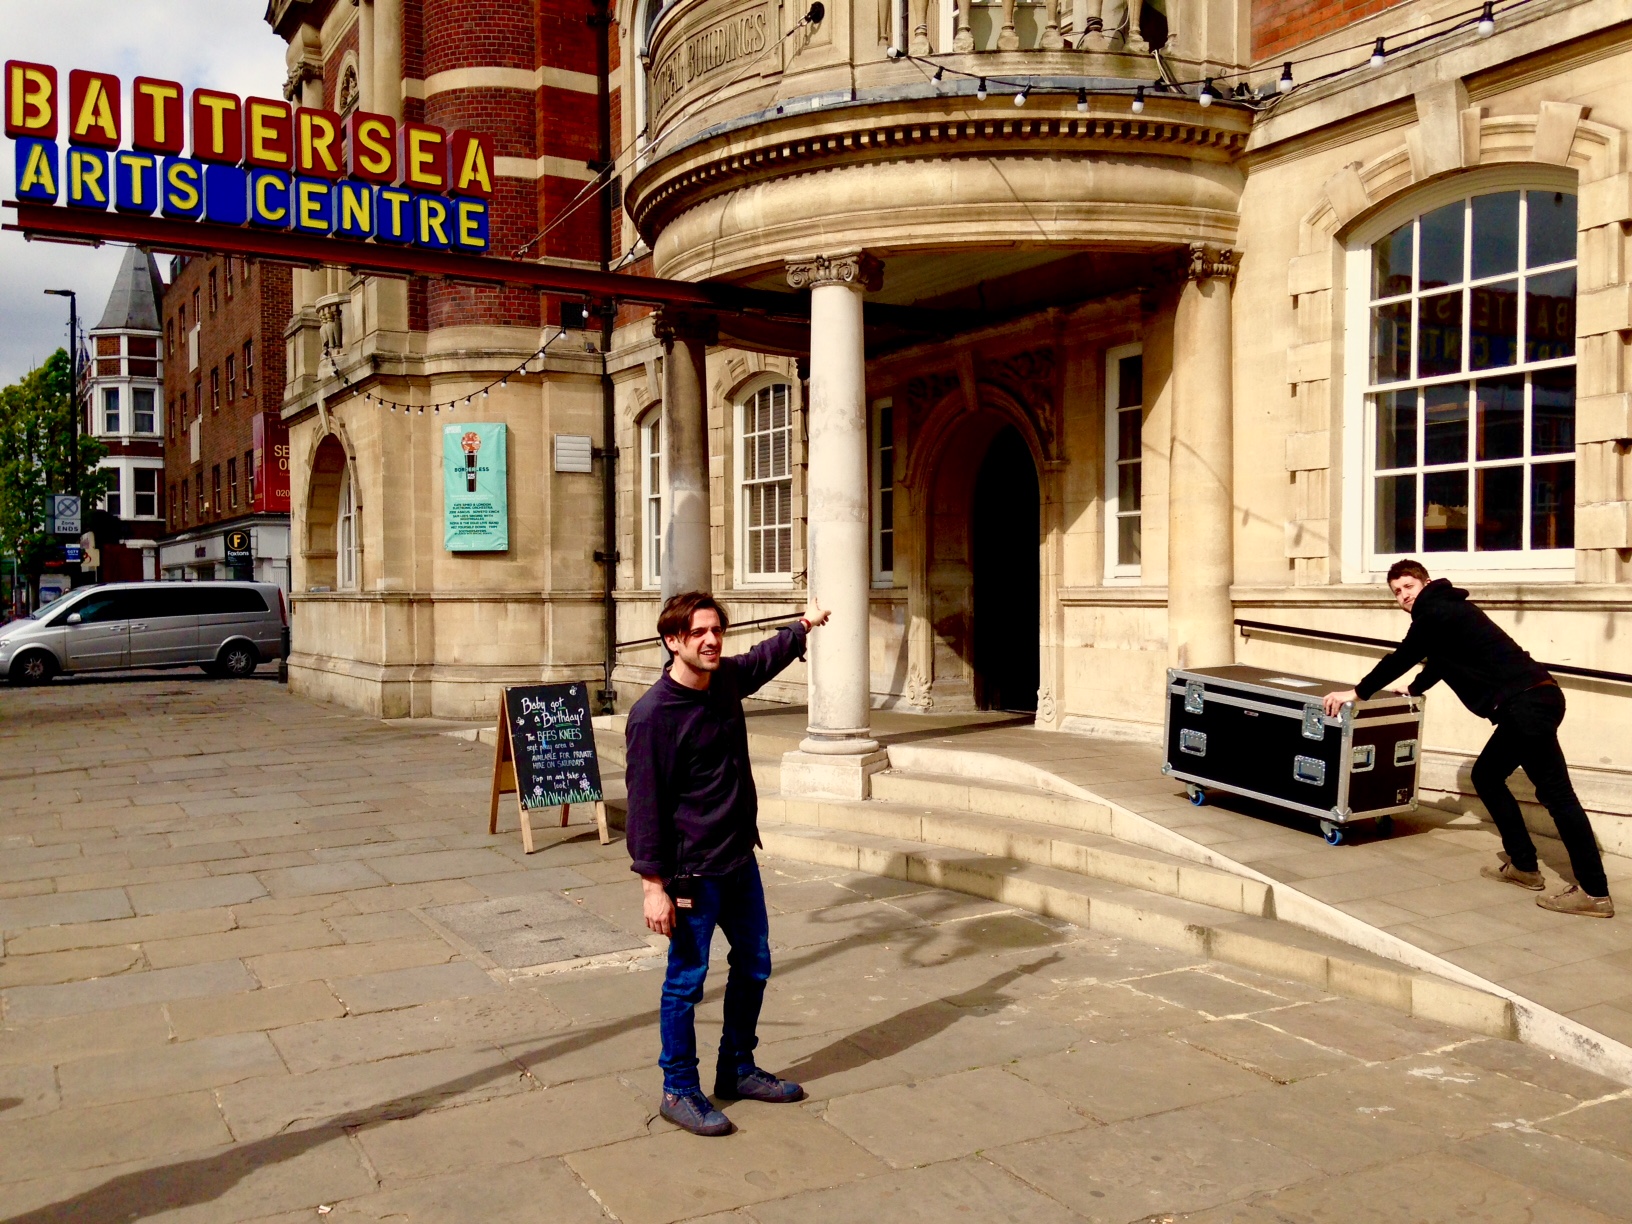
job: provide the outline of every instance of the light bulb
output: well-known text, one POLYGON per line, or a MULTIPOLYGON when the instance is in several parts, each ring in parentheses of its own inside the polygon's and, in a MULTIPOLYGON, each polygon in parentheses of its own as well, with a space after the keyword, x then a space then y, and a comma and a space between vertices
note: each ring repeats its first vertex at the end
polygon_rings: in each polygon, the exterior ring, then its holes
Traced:
POLYGON ((1079 88, 1077 93, 1076 108, 1079 113, 1086 112, 1088 108, 1086 89, 1079 88))
POLYGON ((1476 26, 1477 32, 1481 37, 1490 37, 1495 31, 1495 26, 1492 0, 1485 0, 1480 17, 1476 26))
POLYGON ((1370 66, 1374 68, 1384 65, 1386 55, 1384 38, 1378 37, 1369 60, 1370 66))
POLYGON ((1213 87, 1212 78, 1208 78, 1204 83, 1198 98, 1199 104, 1203 107, 1208 107, 1212 104, 1215 95, 1213 87))
POLYGON ((944 78, 944 66, 937 66, 932 78, 934 82, 938 83, 944 78))
POLYGON ((1136 88, 1133 101, 1131 107, 1132 112, 1136 114, 1143 113, 1145 106, 1145 93, 1143 85, 1136 88))
POLYGON ((1290 93, 1294 87, 1292 64, 1289 62, 1283 65, 1283 71, 1276 85, 1277 91, 1282 94, 1290 93))
POLYGON ((985 78, 981 77, 978 82, 976 94, 977 99, 984 101, 988 95, 985 78))
POLYGON ((1018 107, 1023 107, 1026 103, 1027 97, 1031 87, 1027 85, 1019 92, 1014 95, 1014 105, 1018 107))

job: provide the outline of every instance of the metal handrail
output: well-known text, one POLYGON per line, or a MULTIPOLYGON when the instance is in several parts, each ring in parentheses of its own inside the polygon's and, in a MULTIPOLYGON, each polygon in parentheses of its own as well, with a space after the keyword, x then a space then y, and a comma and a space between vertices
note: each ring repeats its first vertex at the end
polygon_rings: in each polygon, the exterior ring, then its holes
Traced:
MULTIPOLYGON (((1258 630, 1303 637, 1371 646, 1393 651, 1400 643, 1394 641, 1328 631, 1310 629, 1254 620, 1237 619, 1232 623, 1244 631, 1258 630)), ((1542 662, 1541 666, 1553 673, 1591 679, 1632 684, 1632 674, 1542 662)))
MULTIPOLYGON (((734 631, 770 624, 787 624, 799 619, 799 613, 786 614, 746 621, 729 623, 725 632, 729 634, 734 631)), ((654 635, 649 637, 616 642, 615 649, 662 642, 661 636, 654 635)))

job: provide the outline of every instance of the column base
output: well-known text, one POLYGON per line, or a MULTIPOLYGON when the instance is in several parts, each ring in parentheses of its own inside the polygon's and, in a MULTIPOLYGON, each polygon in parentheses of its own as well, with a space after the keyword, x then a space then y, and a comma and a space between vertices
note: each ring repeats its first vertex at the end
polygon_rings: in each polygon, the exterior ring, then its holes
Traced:
POLYGON ((780 770, 780 793, 786 797, 822 797, 858 800, 870 798, 870 776, 888 767, 888 755, 874 744, 874 751, 844 755, 818 754, 801 751, 787 752, 782 758, 780 770))

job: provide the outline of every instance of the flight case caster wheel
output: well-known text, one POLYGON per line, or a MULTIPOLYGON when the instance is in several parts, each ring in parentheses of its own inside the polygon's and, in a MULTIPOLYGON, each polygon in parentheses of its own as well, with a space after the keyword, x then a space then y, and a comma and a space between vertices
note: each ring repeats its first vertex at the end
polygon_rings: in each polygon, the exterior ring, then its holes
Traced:
POLYGON ((1202 806, 1206 804, 1207 800, 1207 796, 1205 790, 1192 784, 1186 784, 1186 793, 1191 803, 1196 806, 1202 806))
POLYGON ((1387 837, 1391 836, 1394 826, 1394 821, 1392 816, 1386 815, 1378 818, 1375 826, 1378 837, 1387 837))
POLYGON ((1343 844, 1345 837, 1345 831, 1342 826, 1331 821, 1321 820, 1320 826, 1323 836, 1327 843, 1334 846, 1343 844))

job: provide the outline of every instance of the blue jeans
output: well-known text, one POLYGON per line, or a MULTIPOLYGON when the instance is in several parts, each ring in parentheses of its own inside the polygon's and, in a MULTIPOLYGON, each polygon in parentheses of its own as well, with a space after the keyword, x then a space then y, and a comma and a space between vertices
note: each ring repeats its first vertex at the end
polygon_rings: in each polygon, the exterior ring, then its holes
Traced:
POLYGON ((676 1095, 700 1091, 694 1013, 703 996, 712 937, 716 927, 723 931, 730 946, 718 1069, 727 1079, 752 1066, 758 1017, 771 967, 766 906, 757 863, 751 861, 725 877, 696 878, 691 908, 681 908, 678 902, 660 1008, 661 1058, 665 1092, 676 1095))

